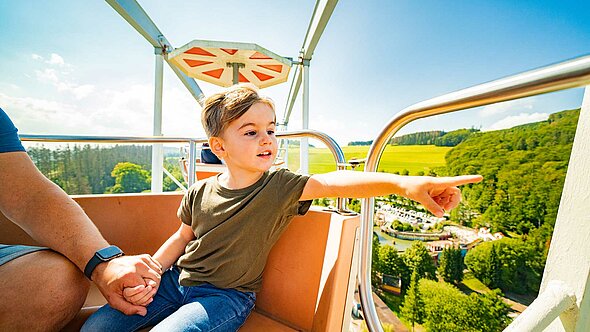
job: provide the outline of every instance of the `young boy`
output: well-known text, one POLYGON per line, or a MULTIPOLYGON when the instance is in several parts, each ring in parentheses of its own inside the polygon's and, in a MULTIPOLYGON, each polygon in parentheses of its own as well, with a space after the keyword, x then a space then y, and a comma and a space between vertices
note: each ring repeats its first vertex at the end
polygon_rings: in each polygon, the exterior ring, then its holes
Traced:
POLYGON ((98 310, 84 325, 83 331, 133 331, 147 326, 156 325, 152 331, 235 331, 242 325, 254 306, 256 292, 260 290, 263 270, 270 250, 294 216, 306 214, 313 198, 328 197, 367 197, 391 194, 403 195, 422 203, 426 208, 439 217, 459 204, 460 192, 456 186, 480 181, 482 176, 469 176, 443 178, 399 176, 391 174, 342 171, 310 176, 295 174, 283 169, 269 173, 277 152, 274 105, 270 100, 260 96, 254 88, 238 84, 207 99, 202 115, 202 120, 212 152, 227 164, 227 172, 198 182, 192 186, 182 200, 178 215, 182 222, 179 230, 168 239, 153 256, 162 266, 164 271, 159 288, 150 286, 125 289, 125 298, 132 303, 147 306, 147 316, 127 316, 107 305, 98 310))

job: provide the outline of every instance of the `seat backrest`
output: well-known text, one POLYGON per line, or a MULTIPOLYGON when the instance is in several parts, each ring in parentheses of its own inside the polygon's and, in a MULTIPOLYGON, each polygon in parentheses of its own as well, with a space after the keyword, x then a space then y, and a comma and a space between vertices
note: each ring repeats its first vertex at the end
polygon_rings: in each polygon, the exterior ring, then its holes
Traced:
MULTIPOLYGON (((344 308, 349 287, 349 274, 355 235, 359 222, 359 217, 345 217, 313 207, 306 215, 295 218, 271 251, 264 274, 262 291, 257 296, 256 311, 297 330, 310 331, 332 331, 342 324, 344 308)), ((154 253, 159 247, 180 225, 176 212, 182 196, 179 192, 165 194, 134 194, 74 196, 108 241, 121 247, 127 254, 154 253)), ((0 243, 9 244, 36 244, 30 237, 0 214, 0 243)), ((104 299, 94 289, 89 296, 88 305, 104 304, 104 299)))

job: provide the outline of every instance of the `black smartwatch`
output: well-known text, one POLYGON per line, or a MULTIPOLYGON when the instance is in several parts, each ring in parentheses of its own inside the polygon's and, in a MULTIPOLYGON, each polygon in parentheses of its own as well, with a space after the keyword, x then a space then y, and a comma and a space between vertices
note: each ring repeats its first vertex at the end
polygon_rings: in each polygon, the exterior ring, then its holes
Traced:
POLYGON ((95 269, 100 263, 107 262, 113 259, 124 255, 123 251, 115 245, 111 245, 111 246, 98 250, 85 266, 84 273, 88 279, 91 279, 92 274, 95 269))

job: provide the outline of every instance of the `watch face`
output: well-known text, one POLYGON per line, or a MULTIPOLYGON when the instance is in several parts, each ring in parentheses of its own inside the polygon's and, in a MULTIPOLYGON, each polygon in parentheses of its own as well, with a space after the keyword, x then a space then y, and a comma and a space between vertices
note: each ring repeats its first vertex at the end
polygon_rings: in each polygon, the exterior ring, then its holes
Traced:
POLYGON ((119 256, 123 253, 122 252, 119 248, 114 246, 109 246, 111 247, 104 248, 96 252, 98 257, 104 260, 119 256))

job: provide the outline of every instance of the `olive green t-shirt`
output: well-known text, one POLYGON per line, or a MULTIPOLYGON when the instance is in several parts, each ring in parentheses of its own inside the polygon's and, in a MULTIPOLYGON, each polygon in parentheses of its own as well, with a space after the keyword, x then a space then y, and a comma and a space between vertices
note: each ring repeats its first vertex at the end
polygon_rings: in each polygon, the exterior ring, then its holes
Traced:
POLYGON ((191 226, 196 238, 188 243, 182 256, 178 259, 177 264, 181 269, 179 284, 186 286, 193 286, 208 283, 220 288, 231 288, 243 291, 259 292, 262 281, 262 274, 270 250, 294 216, 306 214, 312 201, 298 202, 309 177, 282 169, 274 172, 267 172, 254 184, 245 188, 233 190, 221 186, 216 176, 198 182, 190 188, 182 200, 177 214, 182 222, 191 226))

